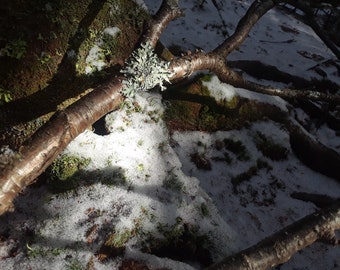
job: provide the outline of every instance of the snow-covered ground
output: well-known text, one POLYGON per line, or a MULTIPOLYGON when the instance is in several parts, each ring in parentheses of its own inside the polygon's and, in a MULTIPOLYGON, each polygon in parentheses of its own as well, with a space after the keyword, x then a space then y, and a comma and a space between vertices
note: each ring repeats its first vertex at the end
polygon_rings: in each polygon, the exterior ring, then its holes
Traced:
MULTIPOLYGON (((290 149, 288 133, 278 124, 269 120, 254 123, 244 129, 209 133, 196 131, 174 132, 171 136, 162 118, 166 106, 158 92, 141 93, 136 96, 137 107, 128 104, 120 110, 107 114, 105 122, 109 135, 99 135, 89 129, 76 138, 63 153, 91 160, 77 177, 80 184, 67 192, 51 193, 45 185, 28 188, 16 202, 16 211, 0 219, 0 269, 118 269, 124 258, 142 261, 151 268, 184 269, 198 269, 210 259, 217 261, 223 257, 250 246, 272 233, 313 212, 317 209, 312 203, 304 202, 291 198, 291 192, 307 192, 339 197, 340 184, 334 180, 311 170, 300 162, 290 149), (262 134, 287 149, 286 159, 274 161, 264 156, 256 145, 257 134, 262 134), (168 258, 161 253, 160 243, 171 251, 171 242, 178 242, 172 249, 194 254, 179 261, 180 253, 168 258), (252 167, 258 169, 249 179, 238 183, 235 179, 252 167), (193 161, 193 155, 209 163, 209 168, 199 169, 193 161), (235 142, 242 150, 242 154, 227 147, 227 142, 235 142), (212 251, 211 258, 198 259, 208 250, 212 251), (103 249, 105 243, 114 247, 108 252, 103 249), (180 245, 185 236, 190 244, 180 245)), ((335 58, 309 27, 276 9, 268 13, 253 30, 244 44, 230 56, 231 60, 258 60, 278 67, 282 70, 306 78, 320 76, 308 69, 327 60, 335 58)), ((171 23, 161 39, 166 46, 179 45, 184 51, 199 48, 209 51, 220 43, 233 29, 252 1, 216 1, 219 5, 219 12, 210 0, 206 2, 201 10, 197 5, 198 1, 181 0, 181 4, 185 9, 186 17, 171 23)), ((316 243, 295 256, 279 269, 340 269, 340 249, 316 243)), ((285 111, 287 107, 286 102, 279 98, 260 95, 219 82, 214 76, 210 82, 204 82, 216 99, 226 98, 230 99, 235 95, 252 98, 274 105, 285 111)), ((315 133, 316 137, 336 150, 340 150, 340 142, 334 131, 322 125, 315 133)), ((340 83, 339 77, 331 67, 324 67, 328 74, 328 78, 340 83)), ((151 10, 156 9, 161 2, 148 0, 145 5, 151 10)))

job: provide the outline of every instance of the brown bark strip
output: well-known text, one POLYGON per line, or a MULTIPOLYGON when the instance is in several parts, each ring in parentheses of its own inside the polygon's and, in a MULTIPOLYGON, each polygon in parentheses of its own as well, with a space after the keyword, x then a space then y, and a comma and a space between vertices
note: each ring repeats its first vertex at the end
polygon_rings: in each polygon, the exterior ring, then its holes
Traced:
POLYGON ((257 244, 232 256, 226 258, 212 266, 208 267, 207 270, 250 270, 254 269, 258 270, 267 269, 286 262, 297 252, 319 240, 327 239, 334 244, 338 244, 338 241, 335 236, 335 231, 340 229, 340 202, 337 202, 327 209, 323 209, 305 217, 287 227, 280 231, 261 241, 257 244))

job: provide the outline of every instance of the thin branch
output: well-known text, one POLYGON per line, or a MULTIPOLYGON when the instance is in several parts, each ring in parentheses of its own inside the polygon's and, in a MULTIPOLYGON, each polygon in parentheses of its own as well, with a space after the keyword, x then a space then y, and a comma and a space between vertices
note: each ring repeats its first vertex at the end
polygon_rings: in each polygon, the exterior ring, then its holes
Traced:
POLYGON ((262 1, 260 0, 255 0, 246 13, 241 19, 238 24, 236 29, 233 35, 232 35, 214 50, 214 52, 224 57, 226 57, 234 50, 240 46, 247 37, 250 31, 253 27, 264 14, 271 9, 277 4, 283 1, 269 0, 262 1))
POLYGON ((156 15, 154 19, 150 20, 147 26, 146 32, 143 38, 143 42, 149 41, 153 48, 154 47, 155 47, 162 33, 171 21, 179 17, 184 16, 184 11, 180 10, 178 4, 178 0, 165 0, 167 1, 163 1, 161 6, 156 15))
POLYGON ((338 95, 327 94, 316 91, 308 90, 300 90, 288 88, 282 89, 266 86, 245 80, 243 77, 236 72, 228 68, 227 67, 228 72, 219 72, 218 75, 220 80, 228 83, 236 87, 245 88, 252 91, 269 95, 280 96, 278 97, 286 98, 309 99, 315 101, 322 101, 331 102, 334 104, 340 104, 340 96, 338 95))
POLYGON ((296 253, 301 250, 319 240, 326 240, 333 244, 338 244, 339 240, 335 237, 335 231, 340 229, 340 202, 337 202, 327 209, 323 209, 305 217, 265 239, 261 241, 257 244, 232 256, 226 258, 214 265, 207 268, 207 270, 243 270, 256 269, 258 270, 267 269, 286 262, 296 253))

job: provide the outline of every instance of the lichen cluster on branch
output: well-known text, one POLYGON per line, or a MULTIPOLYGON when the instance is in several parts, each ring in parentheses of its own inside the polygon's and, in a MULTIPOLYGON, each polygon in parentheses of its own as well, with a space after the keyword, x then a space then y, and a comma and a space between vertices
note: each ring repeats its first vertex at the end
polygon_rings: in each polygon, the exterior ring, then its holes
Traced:
POLYGON ((140 48, 133 52, 131 56, 128 60, 125 68, 121 70, 126 79, 123 82, 124 86, 121 91, 123 95, 129 98, 133 98, 136 92, 141 91, 146 91, 153 88, 158 85, 159 85, 162 91, 165 90, 164 82, 170 83, 169 78, 172 74, 169 70, 169 62, 165 62, 158 58, 154 52, 153 48, 149 42, 145 42, 147 43, 142 44, 140 48))

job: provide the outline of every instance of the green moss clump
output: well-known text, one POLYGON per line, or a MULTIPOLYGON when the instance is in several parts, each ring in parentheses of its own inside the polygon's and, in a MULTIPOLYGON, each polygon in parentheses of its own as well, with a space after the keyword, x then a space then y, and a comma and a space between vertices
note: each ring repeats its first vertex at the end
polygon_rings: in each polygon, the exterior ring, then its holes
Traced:
POLYGON ((110 235, 105 242, 105 245, 108 246, 116 248, 123 248, 133 235, 133 231, 129 230, 130 229, 126 229, 119 233, 115 232, 111 234, 110 235))
POLYGON ((205 203, 202 203, 200 207, 200 213, 202 216, 203 217, 208 217, 210 215, 208 207, 205 203))
POLYGON ((48 182, 49 186, 55 190, 60 191, 68 190, 74 188, 79 184, 76 178, 76 174, 82 169, 86 167, 90 163, 90 159, 81 158, 81 157, 74 156, 63 154, 56 159, 48 169, 48 182))
POLYGON ((239 106, 240 101, 240 97, 236 95, 234 96, 229 100, 227 100, 224 102, 224 106, 230 109, 234 109, 237 108, 238 104, 239 106))
POLYGON ((262 152, 263 155, 269 158, 274 161, 277 161, 286 160, 289 152, 289 150, 283 146, 274 142, 274 141, 266 136, 262 133, 261 132, 257 132, 256 134, 255 141, 257 149, 262 152))
POLYGON ((183 183, 179 180, 177 176, 173 175, 169 175, 171 176, 163 181, 163 186, 164 188, 179 192, 180 191, 183 189, 183 183))
POLYGON ((214 112, 211 110, 210 110, 208 106, 204 105, 199 115, 198 124, 198 128, 202 130, 215 130, 217 129, 218 121, 218 115, 214 112))
POLYGON ((212 264, 211 252, 213 249, 213 245, 210 239, 209 235, 200 233, 198 226, 186 223, 183 222, 182 218, 178 217, 177 216, 175 224, 171 225, 159 223, 158 228, 159 233, 164 236, 161 238, 156 238, 150 235, 148 239, 144 243, 144 252, 150 253, 162 257, 168 257, 176 260, 185 261, 189 260, 198 261, 205 266, 212 264))
POLYGON ((250 158, 248 152, 246 148, 242 142, 238 140, 234 140, 227 138, 226 137, 223 141, 226 149, 230 151, 236 155, 238 160, 245 161, 249 160, 250 158))
POLYGON ((200 80, 203 82, 210 82, 212 79, 213 75, 211 74, 206 74, 202 76, 200 80))
POLYGON ((25 40, 19 38, 19 39, 9 41, 7 45, 2 49, 0 51, 0 55, 1 55, 7 56, 18 60, 23 59, 26 53, 27 43, 25 40))
POLYGON ((241 184, 242 182, 249 181, 253 176, 257 175, 259 171, 263 169, 272 170, 272 168, 266 161, 259 159, 258 159, 255 165, 251 167, 246 171, 238 175, 237 175, 231 179, 231 184, 232 182, 234 192, 237 193, 237 186, 241 184))

